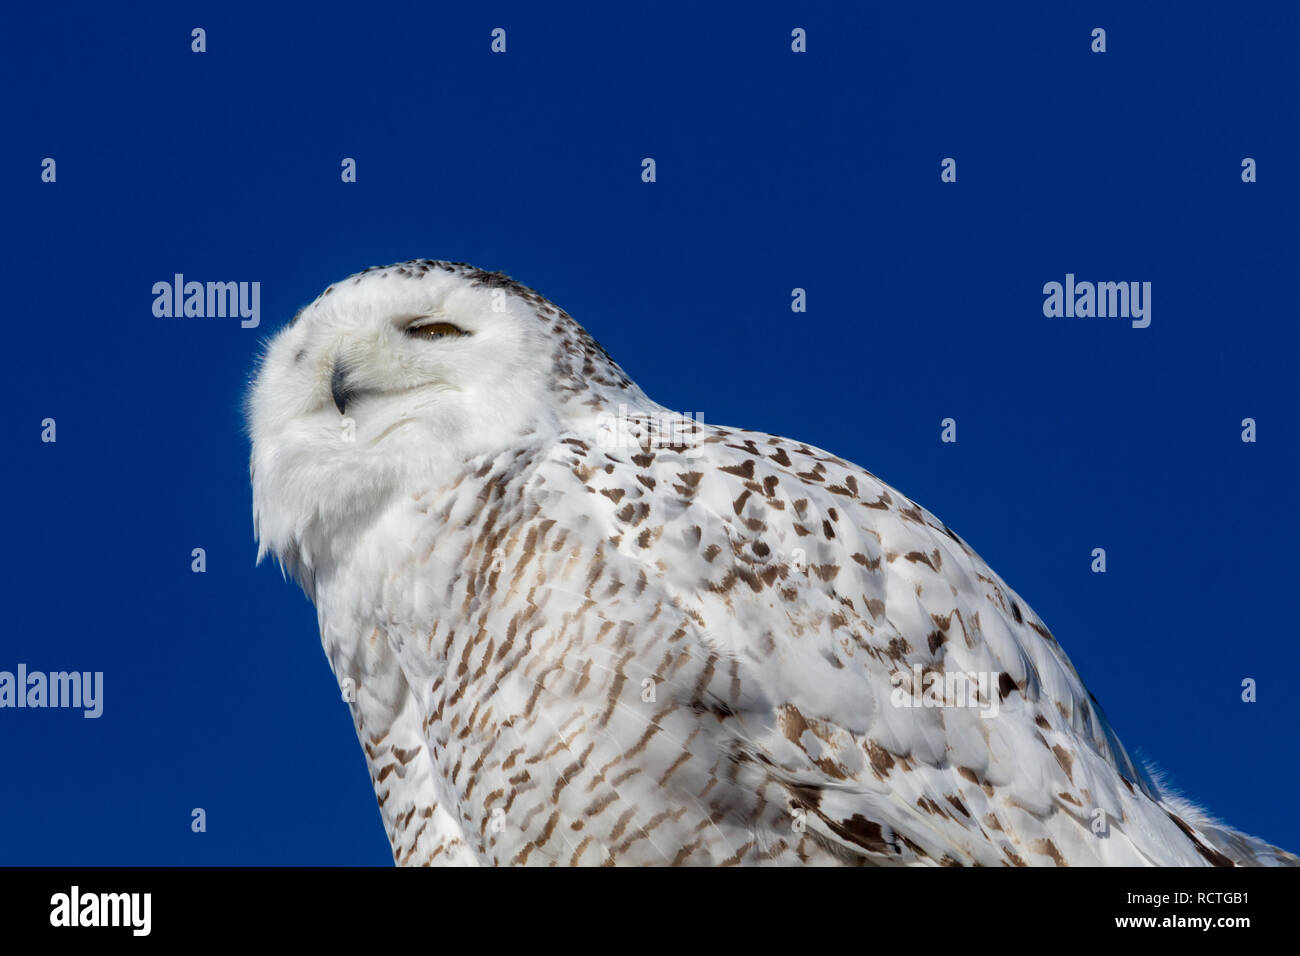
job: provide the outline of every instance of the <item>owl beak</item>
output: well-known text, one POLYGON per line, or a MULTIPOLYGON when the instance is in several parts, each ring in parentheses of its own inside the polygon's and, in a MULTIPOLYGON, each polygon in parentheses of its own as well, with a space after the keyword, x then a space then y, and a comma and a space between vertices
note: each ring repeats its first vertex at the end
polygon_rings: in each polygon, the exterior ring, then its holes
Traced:
POLYGON ((353 395, 353 390, 349 385, 347 380, 348 370, 345 364, 337 360, 334 365, 331 377, 331 392, 333 401, 341 415, 346 414, 346 409, 348 402, 353 395))

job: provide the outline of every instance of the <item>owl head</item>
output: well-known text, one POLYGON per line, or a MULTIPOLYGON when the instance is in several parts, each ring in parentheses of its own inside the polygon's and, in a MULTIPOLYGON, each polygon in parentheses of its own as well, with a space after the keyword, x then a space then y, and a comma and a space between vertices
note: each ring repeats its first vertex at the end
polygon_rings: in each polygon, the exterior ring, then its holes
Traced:
POLYGON ((318 566, 370 523, 394 495, 430 491, 451 480, 471 459, 581 426, 613 403, 639 405, 648 401, 597 342, 559 307, 504 275, 449 261, 417 260, 366 270, 330 286, 267 343, 247 394, 246 413, 250 437, 254 525, 259 541, 259 561, 270 552, 308 588, 318 566))

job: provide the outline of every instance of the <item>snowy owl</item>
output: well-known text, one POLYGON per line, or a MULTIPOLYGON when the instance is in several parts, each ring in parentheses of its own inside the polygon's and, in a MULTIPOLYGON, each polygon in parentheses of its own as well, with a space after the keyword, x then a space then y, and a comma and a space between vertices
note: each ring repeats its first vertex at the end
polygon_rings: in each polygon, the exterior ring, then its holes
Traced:
POLYGON ((651 400, 565 311, 505 275, 451 262, 423 260, 369 269, 329 287, 268 343, 248 396, 254 524, 261 558, 273 554, 315 603, 323 648, 352 711, 396 864, 673 864, 1222 865, 1296 862, 1296 857, 1220 824, 1162 788, 1130 758, 1054 636, 1026 604, 943 522, 860 467, 798 441, 680 418, 651 400))

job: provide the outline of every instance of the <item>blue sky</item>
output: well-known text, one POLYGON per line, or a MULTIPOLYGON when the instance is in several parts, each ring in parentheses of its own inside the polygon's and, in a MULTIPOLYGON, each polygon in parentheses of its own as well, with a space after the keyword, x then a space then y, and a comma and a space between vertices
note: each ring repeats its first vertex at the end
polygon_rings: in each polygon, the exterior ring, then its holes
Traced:
POLYGON ((661 3, 623 16, 560 5, 313 7, 296 14, 227 5, 7 10, 1 36, 8 147, 1 152, 9 344, 0 410, 9 451, 1 479, 9 506, 0 669, 103 671, 104 715, 92 721, 71 710, 0 710, 0 864, 390 864, 391 859, 362 755, 320 647, 312 605, 270 565, 255 568, 241 397, 261 341, 331 282, 367 266, 417 257, 455 259, 510 272, 582 321, 654 399, 707 420, 793 436, 857 462, 934 512, 971 544, 1053 629, 1130 750, 1156 759, 1179 786, 1235 826, 1300 851, 1295 687, 1300 658, 1292 617, 1297 513, 1295 227, 1299 7, 1184 3, 888 6, 740 4, 713 11, 661 3), (1152 282, 1151 324, 1043 316, 1043 283, 1078 280, 1152 282), (261 321, 155 317, 151 287, 173 277, 261 283, 261 321), (507 29, 507 53, 488 51, 493 27, 507 29), (790 52, 792 28, 807 29, 808 53, 790 52), (790 312, 792 288, 807 289, 807 314, 790 312), (1090 52, 1092 28, 1107 29, 1107 53, 1090 52), (342 158, 357 159, 357 183, 340 182, 342 158), (191 53, 191 28, 207 30, 207 53, 191 53), (939 182, 944 157, 957 159, 957 183, 939 182), (957 443, 939 442, 944 417, 957 419, 957 443), (1258 161, 1258 183, 1241 182, 1242 158, 1258 161), (657 160, 657 183, 641 182, 642 158, 657 160), (192 809, 207 811, 207 833, 190 832, 192 809), (1258 702, 1241 702, 1244 678, 1258 680, 1258 702), (1241 442, 1244 417, 1257 420, 1258 442, 1241 442), (44 418, 56 419, 57 443, 40 441, 44 418), (190 571, 194 547, 206 549, 206 573, 190 571), (1107 552, 1106 574, 1089 571, 1096 547, 1107 552), (43 158, 56 159, 56 182, 41 182, 43 158))

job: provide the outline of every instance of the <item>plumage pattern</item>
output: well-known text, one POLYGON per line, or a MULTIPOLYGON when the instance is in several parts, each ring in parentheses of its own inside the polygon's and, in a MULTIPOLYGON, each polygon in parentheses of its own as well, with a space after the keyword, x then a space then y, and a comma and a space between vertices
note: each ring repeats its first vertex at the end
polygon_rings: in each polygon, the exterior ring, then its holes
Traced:
POLYGON ((1160 788, 1131 761, 1054 637, 1032 611, 948 526, 868 472, 817 448, 765 434, 696 423, 664 440, 665 410, 648 399, 569 315, 514 281, 464 265, 423 260, 364 272, 330 288, 270 344, 249 397, 255 516, 263 553, 275 553, 316 602, 323 645, 336 676, 357 689, 353 713, 397 864, 916 864, 1007 865, 1292 863, 1295 857, 1221 826, 1160 788), (412 342, 409 330, 432 318, 454 323, 464 335, 412 342))

